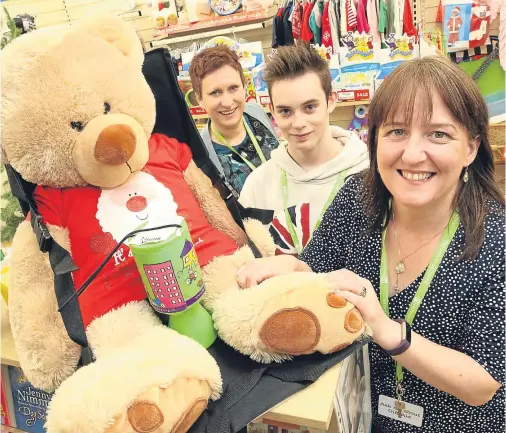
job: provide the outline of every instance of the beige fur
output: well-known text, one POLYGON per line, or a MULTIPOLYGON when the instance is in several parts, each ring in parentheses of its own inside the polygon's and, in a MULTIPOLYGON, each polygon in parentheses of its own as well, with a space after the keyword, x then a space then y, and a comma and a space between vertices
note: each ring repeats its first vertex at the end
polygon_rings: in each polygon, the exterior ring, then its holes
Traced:
MULTIPOLYGON (((75 371, 80 355, 80 347, 71 341, 64 327, 57 305, 54 289, 53 273, 49 263, 48 255, 40 252, 36 239, 29 222, 23 222, 18 229, 13 241, 11 285, 9 289, 9 307, 11 327, 19 360, 29 381, 35 386, 49 392, 55 389, 75 371)), ((70 249, 67 232, 61 228, 49 226, 51 234, 60 245, 68 250, 70 249)))
POLYGON ((141 42, 135 33, 127 30, 123 22, 120 18, 110 14, 105 14, 99 17, 95 16, 90 19, 84 19, 80 21, 78 25, 80 30, 84 30, 92 36, 102 38, 109 43, 113 45, 126 57, 131 60, 133 65, 142 65, 144 55, 141 42))
MULTIPOLYGON (((155 101, 142 73, 142 57, 134 53, 142 48, 134 32, 123 30, 128 41, 120 41, 111 36, 110 28, 98 25, 92 20, 87 24, 83 19, 82 26, 87 25, 87 32, 80 31, 79 27, 68 29, 54 29, 32 32, 17 38, 2 51, 2 109, 0 113, 2 126, 0 138, 7 161, 28 181, 52 187, 69 187, 86 185, 87 172, 81 166, 78 170, 75 164, 79 161, 79 154, 74 155, 75 142, 79 139, 79 148, 84 145, 83 141, 97 138, 89 132, 79 138, 79 133, 70 127, 71 121, 114 122, 104 111, 104 102, 110 103, 111 114, 122 113, 144 133, 144 139, 150 136, 154 123, 155 101), (127 43, 136 43, 138 47, 132 47, 132 57, 125 57, 118 47, 127 51, 127 43), (92 59, 97 67, 88 67, 84 59, 92 59), (103 37, 113 39, 113 45, 100 35, 105 30, 103 37), (108 65, 106 74, 100 65, 108 65), (55 86, 62 90, 55 92, 55 86), (19 61, 21 55, 24 61, 19 61)), ((111 25, 126 29, 120 18, 115 18, 111 25)), ((122 173, 118 173, 117 185, 125 181, 122 173)), ((108 174, 107 187, 113 183, 108 174)), ((97 169, 95 164, 88 169, 97 169)))
POLYGON ((235 291, 239 290, 237 279, 237 272, 240 267, 249 261, 254 260, 254 257, 249 247, 243 247, 237 251, 234 255, 218 257, 208 264, 203 270, 203 278, 206 285, 206 291, 203 296, 202 301, 202 305, 206 308, 212 311, 215 303, 220 296, 229 291, 235 291))
POLYGON ((245 219, 244 222, 246 232, 250 238, 260 251, 263 257, 269 257, 274 256, 276 247, 272 238, 265 226, 259 221, 254 219, 245 219))
POLYGON ((237 270, 245 263, 253 259, 252 251, 245 246, 232 256, 216 258, 204 268, 203 273, 207 288, 202 304, 212 312, 216 328, 222 339, 241 352, 260 362, 276 362, 291 359, 289 354, 269 352, 259 338, 259 331, 268 318, 276 312, 288 308, 301 307, 313 312, 319 320, 322 330, 320 339, 314 350, 323 353, 328 353, 338 345, 351 343, 367 331, 364 326, 357 333, 350 333, 344 329, 345 314, 354 307, 348 302, 344 308, 337 309, 330 307, 326 301, 326 295, 333 291, 325 275, 301 272, 288 274, 268 279, 259 285, 242 291, 237 282, 237 270))
POLYGON ((191 161, 184 175, 186 180, 203 211, 211 226, 229 236, 240 246, 245 245, 247 241, 245 234, 235 222, 225 203, 221 198, 217 190, 213 187, 209 178, 191 161))
POLYGON ((88 326, 86 332, 90 346, 93 350, 94 354, 97 359, 107 355, 111 352, 120 349, 127 343, 137 338, 141 337, 152 328, 160 326, 160 321, 150 306, 147 302, 131 302, 111 312, 111 313, 96 319, 88 326), (135 321, 131 319, 135 317, 135 321))
POLYGON ((148 139, 142 125, 130 116, 122 114, 110 114, 96 117, 89 122, 84 130, 77 139, 72 152, 72 157, 74 168, 83 179, 89 184, 106 188, 112 188, 120 185, 127 181, 133 171, 140 171, 144 167, 148 160, 149 156, 148 139), (112 166, 101 163, 95 159, 95 154, 94 149, 100 133, 110 125, 125 125, 131 129, 135 136, 136 145, 134 154, 128 160, 128 165, 124 164, 112 166))
MULTIPOLYGON (((157 402, 159 406, 170 408, 179 408, 191 406, 191 402, 197 402, 201 399, 205 399, 206 405, 211 392, 208 382, 192 378, 187 378, 179 377, 170 385, 154 386, 137 396, 137 401, 157 402)), ((155 430, 149 433, 162 433, 170 431, 175 431, 174 428, 188 416, 187 413, 181 413, 177 410, 172 410, 164 415, 163 423, 155 430)), ((124 411, 121 415, 116 417, 113 424, 107 428, 106 433, 124 433, 132 431, 132 427, 129 420, 128 411, 124 411)), ((194 419, 190 419, 190 424, 194 422, 194 419)))
MULTIPOLYGON (((195 386, 200 389, 199 381, 206 381, 210 388, 210 394, 202 397, 215 399, 220 396, 222 384, 219 369, 214 359, 197 343, 158 323, 149 327, 150 318, 143 305, 132 303, 125 308, 108 313, 108 323, 116 330, 124 329, 133 331, 132 317, 144 316, 146 326, 145 331, 129 336, 127 332, 117 334, 112 338, 114 347, 99 351, 102 355, 93 363, 78 370, 57 389, 49 406, 46 428, 50 433, 101 433, 114 424, 116 417, 121 417, 132 403, 141 398, 143 393, 153 387, 170 386, 179 378, 196 379, 195 386)), ((185 403, 185 388, 178 385, 181 406, 163 407, 163 412, 175 422, 193 401, 185 403)), ((103 338, 91 334, 96 331, 90 329, 90 339, 97 343, 103 338)), ((190 395, 194 398, 192 390, 188 390, 190 395)))
POLYGON ((213 302, 213 317, 215 325, 223 339, 243 353, 249 355, 255 360, 261 362, 269 362, 286 360, 292 357, 286 354, 269 353, 259 339, 259 331, 267 318, 275 312, 285 308, 302 307, 314 312, 321 324, 322 334, 315 351, 327 353, 339 344, 352 342, 365 332, 365 328, 361 329, 358 333, 352 334, 344 330, 344 315, 354 307, 348 303, 346 307, 341 309, 335 309, 328 306, 325 300, 328 293, 332 290, 326 278, 322 275, 307 273, 292 273, 266 280, 258 286, 245 290, 228 290, 213 302))

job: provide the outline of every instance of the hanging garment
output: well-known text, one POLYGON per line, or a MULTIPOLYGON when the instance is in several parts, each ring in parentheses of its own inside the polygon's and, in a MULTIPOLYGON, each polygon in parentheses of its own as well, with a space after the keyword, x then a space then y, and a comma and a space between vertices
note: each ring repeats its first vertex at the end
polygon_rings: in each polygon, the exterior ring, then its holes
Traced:
POLYGON ((387 30, 388 34, 393 33, 397 35, 402 35, 403 27, 403 19, 402 21, 404 7, 403 2, 405 0, 386 0, 389 12, 387 22, 387 30))
POLYGON ((278 10, 277 15, 278 19, 277 23, 277 27, 276 34, 277 32, 278 42, 279 46, 283 46, 286 44, 285 37, 285 33, 284 16, 286 9, 287 8, 283 7, 278 10))
POLYGON ((272 31, 272 36, 271 47, 273 48, 277 48, 279 45, 278 35, 277 33, 279 17, 276 14, 273 18, 272 31))
POLYGON ((294 43, 292 23, 288 20, 292 12, 293 6, 291 2, 287 5, 287 6, 283 15, 283 19, 284 41, 284 45, 293 45, 294 43))
POLYGON ((346 30, 349 31, 353 31, 356 29, 357 25, 357 21, 356 14, 353 7, 354 0, 346 0, 346 18, 347 26, 346 30))
POLYGON ((388 8, 385 0, 380 0, 379 18, 378 29, 379 32, 384 34, 385 33, 387 29, 388 15, 388 8))
POLYGON ((339 13, 338 14, 339 18, 338 21, 340 28, 340 36, 343 37, 347 34, 348 30, 347 29, 347 1, 349 0, 338 0, 338 9, 339 13))
POLYGON ((367 0, 366 10, 367 14, 367 18, 370 30, 369 29, 369 33, 373 38, 374 42, 381 42, 381 37, 378 31, 378 17, 375 0, 367 0))
POLYGON ((321 45, 322 30, 321 28, 323 8, 324 9, 323 0, 317 0, 313 8, 312 12, 310 16, 310 26, 313 33, 315 43, 321 45))
POLYGON ((357 3, 357 31, 360 33, 364 33, 369 34, 370 29, 367 18, 366 13, 366 4, 367 0, 358 0, 357 3))
POLYGON ((417 35, 417 31, 414 25, 413 17, 411 9, 410 0, 404 0, 403 26, 403 33, 407 34, 409 36, 415 36, 417 35))
POLYGON ((292 17, 292 34, 294 39, 300 39, 301 35, 302 17, 302 10, 303 10, 302 6, 298 0, 295 4, 292 17))
POLYGON ((340 45, 340 39, 339 16, 339 0, 329 0, 329 15, 332 40, 333 53, 336 54, 338 53, 340 45))
POLYGON ((309 24, 310 17, 312 10, 314 6, 314 3, 311 3, 307 2, 304 6, 304 12, 302 22, 301 39, 309 43, 310 43, 313 38, 313 33, 309 24))
POLYGON ((326 47, 334 48, 333 47, 332 35, 331 28, 329 8, 330 6, 330 1, 326 0, 324 4, 324 10, 322 16, 322 44, 326 47))
POLYGON ((435 22, 440 23, 444 22, 443 21, 443 15, 442 0, 439 0, 438 10, 437 10, 435 22))

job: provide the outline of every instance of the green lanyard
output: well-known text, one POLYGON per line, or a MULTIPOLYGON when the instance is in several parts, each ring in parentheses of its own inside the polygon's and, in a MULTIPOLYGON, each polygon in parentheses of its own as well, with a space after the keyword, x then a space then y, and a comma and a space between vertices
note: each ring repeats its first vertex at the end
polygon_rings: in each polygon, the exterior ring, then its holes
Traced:
MULTIPOLYGON (((406 323, 412 324, 419 308, 426 294, 434 276, 438 269, 443 257, 447 250, 459 226, 460 218, 458 212, 453 212, 447 227, 443 233, 438 249, 434 254, 430 262, 422 280, 412 300, 405 317, 406 323)), ((380 302, 383 309, 387 316, 389 315, 388 297, 389 293, 388 270, 385 244, 386 232, 386 228, 383 233, 380 272, 380 302)), ((403 379, 403 373, 402 366, 396 362, 396 374, 397 384, 401 383, 403 379)))
MULTIPOLYGON (((286 171, 281 169, 281 182, 284 205, 285 216, 287 224, 293 243, 298 255, 300 255, 302 251, 301 245, 294 226, 288 211, 288 185, 286 171)), ((339 191, 342 187, 346 178, 347 170, 343 170, 338 175, 334 186, 326 202, 311 234, 318 228, 321 223, 323 216, 339 191)))
MULTIPOLYGON (((226 147, 242 159, 248 166, 252 171, 255 170, 256 167, 242 155, 232 146, 228 142, 223 136, 222 134, 215 130, 211 125, 212 132, 219 141, 221 145, 223 145, 226 147)), ((262 163, 266 163, 266 160, 259 145, 257 140, 244 116, 243 117, 243 123, 249 138, 251 141, 262 163)))

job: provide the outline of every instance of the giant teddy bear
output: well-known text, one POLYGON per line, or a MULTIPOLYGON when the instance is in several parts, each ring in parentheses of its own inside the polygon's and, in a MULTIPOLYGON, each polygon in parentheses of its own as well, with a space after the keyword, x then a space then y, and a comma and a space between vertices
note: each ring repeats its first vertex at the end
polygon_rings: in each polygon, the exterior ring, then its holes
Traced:
MULTIPOLYGON (((253 258, 245 233, 238 227, 207 177, 194 164, 189 147, 169 137, 152 133, 155 117, 155 99, 142 73, 143 53, 138 36, 117 17, 87 19, 69 29, 42 29, 16 39, 2 53, 2 92, 1 129, 2 158, 28 181, 38 185, 33 197, 55 240, 70 252, 78 268, 72 275, 77 290, 124 236, 146 219, 150 228, 169 223, 177 215, 186 219, 203 273, 206 291, 202 304, 211 312, 220 338, 237 350, 261 362, 283 361, 300 354, 335 352, 362 336, 365 326, 355 307, 333 294, 325 276, 308 273, 293 274, 272 278, 248 290, 239 289, 236 278, 238 268, 253 258)), ((209 399, 218 399, 222 390, 219 366, 201 345, 163 325, 145 301, 146 294, 127 242, 123 244, 79 299, 84 325, 96 362, 77 369, 81 349, 67 336, 55 299, 53 272, 46 255, 40 251, 28 220, 20 225, 13 243, 10 321, 20 363, 32 385, 55 393, 49 406, 46 425, 48 433, 186 432, 206 407, 209 399)), ((274 245, 261 223, 248 221, 245 229, 264 256, 273 255, 274 245)))

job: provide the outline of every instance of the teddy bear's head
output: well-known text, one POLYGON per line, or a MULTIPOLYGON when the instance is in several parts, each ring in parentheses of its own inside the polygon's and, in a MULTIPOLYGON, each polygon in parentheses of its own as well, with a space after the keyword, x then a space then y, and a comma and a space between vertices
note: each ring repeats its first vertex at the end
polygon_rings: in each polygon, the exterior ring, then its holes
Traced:
POLYGON ((148 160, 148 140, 153 128, 155 119, 155 103, 153 95, 142 73, 143 53, 140 41, 134 30, 129 28, 120 18, 107 16, 85 19, 77 27, 44 29, 31 32, 16 39, 3 50, 1 57, 2 79, 1 141, 3 162, 9 163, 27 180, 33 183, 57 188, 90 185, 101 187, 115 187, 125 182, 132 173, 142 169, 148 160))

